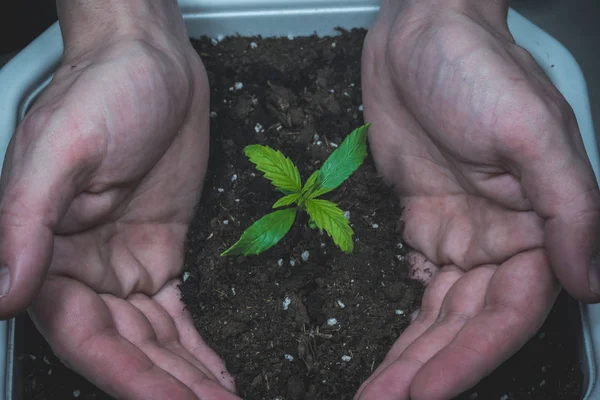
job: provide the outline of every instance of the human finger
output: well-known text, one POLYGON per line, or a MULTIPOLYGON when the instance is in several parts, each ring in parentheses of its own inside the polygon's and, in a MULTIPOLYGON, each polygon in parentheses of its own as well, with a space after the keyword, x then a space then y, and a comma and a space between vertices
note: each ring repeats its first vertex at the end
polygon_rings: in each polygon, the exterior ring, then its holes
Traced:
POLYGON ((196 396, 189 388, 170 374, 155 365, 153 361, 135 345, 118 333, 112 314, 101 297, 83 284, 66 277, 49 277, 30 310, 31 318, 61 361, 109 394, 114 397, 140 400, 173 398, 195 400, 196 396))

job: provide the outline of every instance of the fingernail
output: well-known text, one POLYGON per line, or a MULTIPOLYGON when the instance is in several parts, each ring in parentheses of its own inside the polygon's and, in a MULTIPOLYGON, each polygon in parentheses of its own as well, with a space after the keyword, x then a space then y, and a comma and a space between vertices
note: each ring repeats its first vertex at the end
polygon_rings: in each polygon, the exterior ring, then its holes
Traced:
POLYGON ((597 294, 600 294, 600 256, 598 254, 592 258, 589 267, 588 277, 591 291, 597 294))
POLYGON ((11 279, 10 270, 5 266, 4 266, 0 268, 0 298, 4 297, 9 293, 11 284, 11 279))

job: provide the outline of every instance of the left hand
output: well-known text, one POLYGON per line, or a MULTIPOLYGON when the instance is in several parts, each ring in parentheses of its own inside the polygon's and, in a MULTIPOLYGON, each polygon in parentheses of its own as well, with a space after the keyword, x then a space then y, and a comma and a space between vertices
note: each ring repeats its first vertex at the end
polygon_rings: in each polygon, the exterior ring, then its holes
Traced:
POLYGON ((448 400, 473 386, 514 353, 540 329, 560 290, 559 281, 571 295, 584 302, 598 302, 598 266, 593 259, 600 201, 596 180, 586 155, 572 110, 530 55, 515 44, 506 24, 506 2, 415 0, 384 0, 378 19, 366 37, 363 58, 363 96, 366 122, 373 122, 369 134, 370 145, 379 172, 395 186, 404 210, 404 239, 414 251, 411 258, 414 269, 432 271, 417 318, 394 345, 381 365, 359 389, 357 399, 448 400))

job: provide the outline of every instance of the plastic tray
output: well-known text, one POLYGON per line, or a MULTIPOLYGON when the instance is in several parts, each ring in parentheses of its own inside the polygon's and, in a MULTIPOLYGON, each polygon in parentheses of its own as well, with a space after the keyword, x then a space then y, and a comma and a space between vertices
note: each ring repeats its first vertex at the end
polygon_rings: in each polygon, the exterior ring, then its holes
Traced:
MULTIPOLYGON (((214 37, 232 34, 272 36, 305 35, 316 33, 322 35, 335 34, 334 27, 339 26, 349 29, 355 27, 368 27, 376 16, 380 1, 371 0, 179 0, 190 36, 195 37, 206 35, 214 37)), ((63 49, 62 40, 58 24, 54 24, 0 70, 0 160, 4 159, 7 146, 16 126, 32 102, 47 84, 60 60, 63 49)), ((559 43, 539 28, 511 9, 509 15, 509 27, 517 42, 530 52, 574 109, 586 149, 597 177, 599 177, 599 160, 586 85, 581 69, 571 54, 559 43)), ((580 357, 585 377, 585 400, 600 399, 600 388, 597 381, 597 350, 600 346, 600 305, 580 305, 579 322, 573 327, 580 330, 580 357)), ((13 388, 18 377, 14 372, 15 320, 0 322, 0 400, 13 399, 13 388)))

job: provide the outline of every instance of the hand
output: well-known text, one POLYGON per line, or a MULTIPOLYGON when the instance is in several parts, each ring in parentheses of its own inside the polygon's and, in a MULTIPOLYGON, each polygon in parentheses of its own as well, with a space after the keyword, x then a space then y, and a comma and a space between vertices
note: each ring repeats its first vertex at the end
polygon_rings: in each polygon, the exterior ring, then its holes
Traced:
POLYGON ((74 35, 69 18, 61 19, 66 47, 63 61, 53 80, 19 126, 9 146, 1 180, 0 225, 0 261, 7 266, 0 274, 3 279, 0 313, 6 318, 31 305, 30 315, 61 361, 115 397, 129 399, 237 399, 233 382, 219 357, 202 341, 178 296, 177 280, 183 265, 183 247, 187 228, 200 193, 208 156, 209 105, 208 84, 203 65, 187 39, 181 16, 174 1, 159 13, 164 22, 145 18, 147 31, 115 29, 115 34, 91 35, 95 43, 84 43, 85 35, 74 35), (161 22, 168 30, 157 26, 161 22))
POLYGON ((379 172, 396 187, 404 210, 404 239, 414 251, 411 258, 416 274, 428 282, 417 319, 399 338, 379 368, 359 389, 356 399, 428 399, 448 399, 468 389, 514 353, 539 329, 563 285, 570 294, 584 302, 599 301, 598 263, 592 262, 599 214, 598 186, 584 149, 572 110, 530 55, 514 43, 506 25, 507 5, 500 2, 418 1, 385 1, 376 23, 366 38, 363 57, 363 94, 365 118, 372 123, 369 140, 379 172), (423 272, 429 270, 435 272, 430 279, 423 272))

